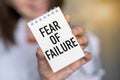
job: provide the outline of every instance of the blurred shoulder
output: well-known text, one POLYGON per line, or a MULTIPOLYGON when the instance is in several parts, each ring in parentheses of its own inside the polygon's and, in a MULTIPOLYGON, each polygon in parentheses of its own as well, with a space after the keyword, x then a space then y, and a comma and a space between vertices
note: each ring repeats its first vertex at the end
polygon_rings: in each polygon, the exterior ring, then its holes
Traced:
POLYGON ((97 36, 98 35, 92 32, 88 31, 87 30, 86 35, 89 41, 89 43, 85 50, 92 52, 94 54, 99 54, 100 52, 100 46, 101 48, 100 42, 100 38, 97 36))
POLYGON ((89 40, 96 41, 100 41, 100 40, 97 34, 93 33, 94 32, 87 31, 86 33, 86 37, 87 36, 89 40))

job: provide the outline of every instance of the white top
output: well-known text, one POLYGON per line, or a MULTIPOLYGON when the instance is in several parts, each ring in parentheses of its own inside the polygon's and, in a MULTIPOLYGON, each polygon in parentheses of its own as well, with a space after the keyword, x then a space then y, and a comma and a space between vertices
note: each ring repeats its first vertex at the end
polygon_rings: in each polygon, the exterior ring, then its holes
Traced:
MULTIPOLYGON (((38 47, 38 45, 36 44, 31 44, 27 43, 27 39, 25 29, 25 23, 23 19, 20 19, 18 23, 17 27, 14 34, 15 34, 16 45, 10 45, 10 48, 8 49, 4 46, 2 38, 0 38, 0 80, 40 80, 39 77, 37 67, 36 51, 38 47)), ((65 80, 100 80, 99 69, 100 69, 99 58, 99 42, 98 38, 94 35, 90 33, 89 33, 88 37, 90 41, 90 45, 88 46, 87 50, 91 51, 93 54, 93 59, 88 63, 78 70, 72 75, 67 79, 65 80)))
POLYGON ((9 48, 10 49, 6 49, 4 45, 2 40, 0 38, 0 80, 39 80, 38 72, 37 69, 37 65, 36 52, 38 45, 32 44, 28 44, 27 41, 26 37, 25 28, 24 20, 22 19, 20 19, 19 23, 18 21, 17 29, 15 31, 15 35, 16 45, 11 46, 11 44, 9 48))

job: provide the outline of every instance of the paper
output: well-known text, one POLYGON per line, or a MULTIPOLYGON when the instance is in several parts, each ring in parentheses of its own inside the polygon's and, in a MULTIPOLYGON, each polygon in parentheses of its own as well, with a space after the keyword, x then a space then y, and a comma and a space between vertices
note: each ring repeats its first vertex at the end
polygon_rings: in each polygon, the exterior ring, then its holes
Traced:
POLYGON ((84 55, 84 54, 82 50, 75 37, 72 33, 70 28, 62 12, 59 7, 57 7, 41 16, 29 22, 28 25, 33 34, 37 41, 45 56, 50 66, 54 73, 55 72, 56 72, 65 67, 69 65, 79 59, 85 56, 84 55))

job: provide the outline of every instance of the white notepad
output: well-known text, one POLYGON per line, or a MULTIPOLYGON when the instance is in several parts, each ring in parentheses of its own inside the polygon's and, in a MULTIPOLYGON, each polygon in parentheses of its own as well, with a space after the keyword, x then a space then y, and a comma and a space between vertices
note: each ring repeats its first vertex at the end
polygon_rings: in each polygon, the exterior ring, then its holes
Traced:
POLYGON ((28 25, 33 34, 37 41, 45 56, 50 66, 54 73, 55 72, 56 72, 61 69, 69 65, 79 59, 85 56, 84 55, 84 54, 82 50, 75 37, 72 33, 70 28, 62 12, 59 7, 58 7, 51 10, 43 15, 29 22, 28 25))

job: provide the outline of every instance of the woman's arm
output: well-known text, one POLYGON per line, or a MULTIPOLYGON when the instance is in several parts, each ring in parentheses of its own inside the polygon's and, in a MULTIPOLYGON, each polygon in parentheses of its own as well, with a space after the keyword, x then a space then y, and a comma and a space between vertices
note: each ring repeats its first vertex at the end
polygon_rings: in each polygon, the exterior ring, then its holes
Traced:
MULTIPOLYGON (((85 53, 85 57, 82 58, 76 61, 70 65, 55 73, 54 74, 50 67, 48 63, 43 54, 42 50, 39 48, 37 51, 38 65, 39 72, 41 80, 63 80, 67 78, 69 76, 84 64, 88 62, 91 58, 91 54, 88 52, 83 52, 85 53)), ((72 33, 76 36, 77 39, 79 44, 80 44, 83 49, 85 48, 86 45, 87 47, 88 42, 87 38, 84 36, 83 35, 83 31, 81 27, 77 26, 72 29, 72 33)), ((69 24, 70 22, 70 18, 67 14, 65 17, 68 22, 69 24)))

